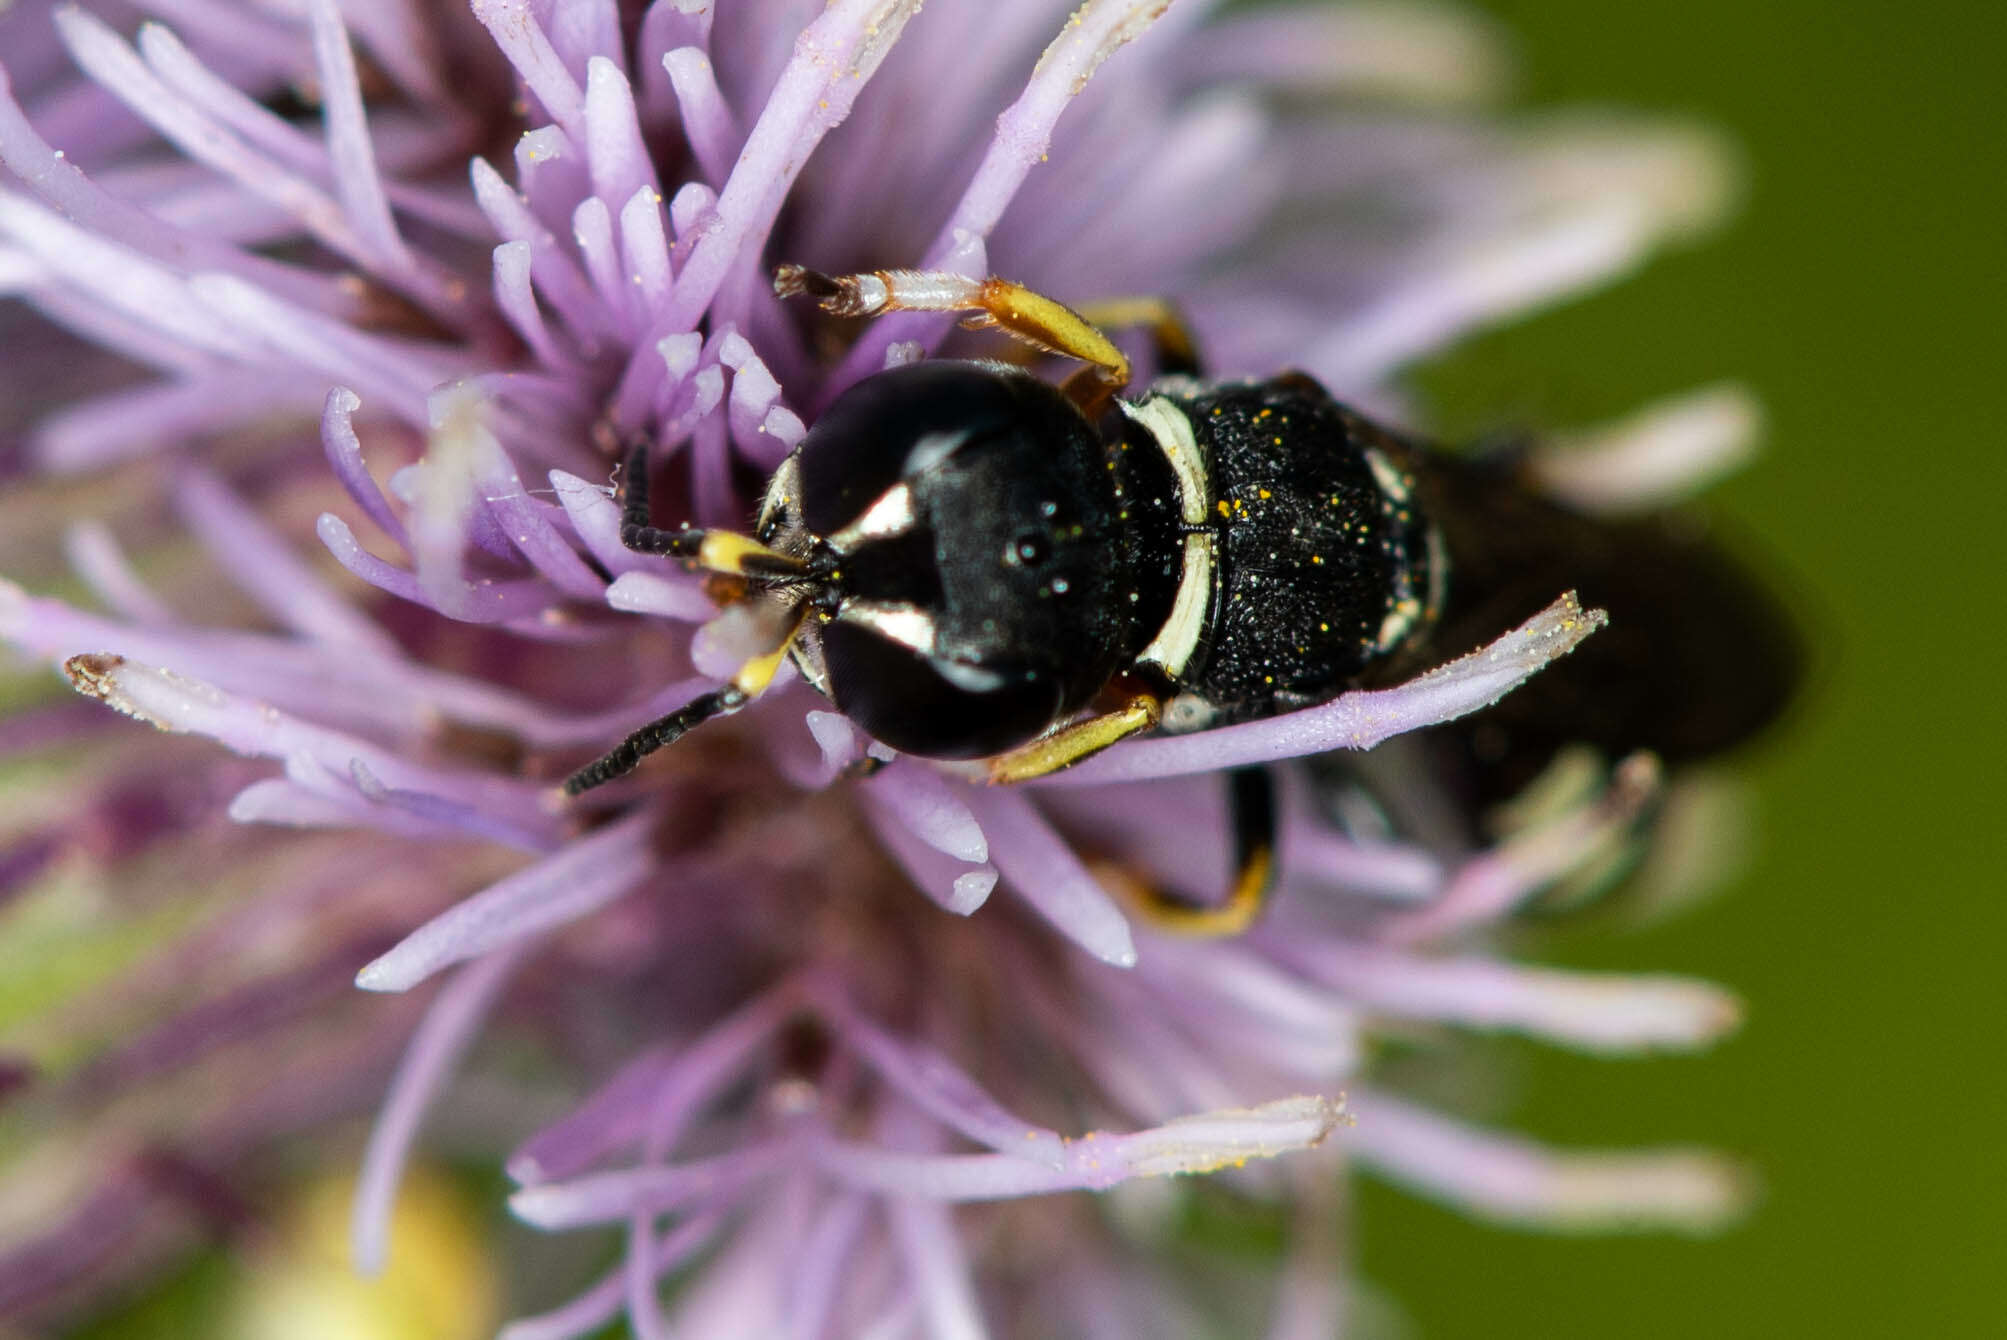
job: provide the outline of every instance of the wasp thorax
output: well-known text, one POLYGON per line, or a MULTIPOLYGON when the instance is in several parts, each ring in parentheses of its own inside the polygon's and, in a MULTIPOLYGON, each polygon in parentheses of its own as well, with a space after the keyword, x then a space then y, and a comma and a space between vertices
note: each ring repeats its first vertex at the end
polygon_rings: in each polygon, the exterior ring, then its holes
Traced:
POLYGON ((831 578, 810 596, 819 613, 796 643, 796 658, 811 681, 864 729, 902 751, 935 757, 975 758, 1007 750, 1084 705, 1148 639, 1169 606, 1160 560, 1170 513, 1130 503, 1143 490, 1163 499, 1168 489, 1130 477, 1151 461, 1123 462, 1059 390, 1027 374, 1001 365, 931 362, 888 371, 858 384, 832 404, 771 483, 760 521, 761 539, 784 552, 817 557, 831 578))

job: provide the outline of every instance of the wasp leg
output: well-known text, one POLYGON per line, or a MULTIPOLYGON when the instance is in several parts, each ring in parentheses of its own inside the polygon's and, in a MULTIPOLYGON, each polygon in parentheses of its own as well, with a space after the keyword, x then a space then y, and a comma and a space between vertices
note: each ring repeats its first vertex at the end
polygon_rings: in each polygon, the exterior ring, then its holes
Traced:
POLYGON ((1090 321, 1064 304, 1017 284, 995 277, 979 279, 947 272, 891 270, 834 277, 785 263, 775 270, 774 291, 783 298, 804 295, 814 297, 825 311, 841 316, 873 316, 901 310, 966 314, 962 325, 976 330, 993 326, 1038 349, 1087 362, 1102 396, 1111 396, 1129 383, 1131 369, 1127 357, 1090 321))
POLYGON ((1021 782, 1061 770, 1128 737, 1156 726, 1162 718, 1163 699, 1149 694, 1138 694, 1120 708, 1068 725, 989 760, 987 778, 993 783, 1021 782))
POLYGON ((772 550, 749 537, 735 532, 686 527, 671 530, 654 527, 651 516, 646 442, 631 445, 623 465, 621 543, 633 551, 684 559, 707 571, 756 579, 787 580, 809 576, 810 568, 804 560, 772 550))
POLYGON ((1119 889, 1139 914, 1155 928, 1171 934, 1197 938, 1216 938, 1240 934, 1248 930, 1259 916, 1276 881, 1277 821, 1273 782, 1266 768, 1251 767, 1232 770, 1227 777, 1229 808, 1235 843, 1234 873, 1224 899, 1214 905, 1196 905, 1140 879, 1122 868, 1100 870, 1104 880, 1119 889))
POLYGON ((1134 328, 1142 330, 1149 337, 1156 375, 1200 376, 1202 371, 1195 338, 1179 307, 1168 298, 1134 296, 1083 303, 1077 310, 1082 317, 1099 329, 1134 328))

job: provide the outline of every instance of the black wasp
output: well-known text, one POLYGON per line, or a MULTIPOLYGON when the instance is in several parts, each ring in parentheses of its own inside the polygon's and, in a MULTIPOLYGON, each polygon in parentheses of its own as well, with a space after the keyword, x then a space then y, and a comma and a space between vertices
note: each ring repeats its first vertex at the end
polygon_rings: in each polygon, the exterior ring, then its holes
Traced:
MULTIPOLYGON (((809 295, 842 317, 908 310, 951 312, 1087 365, 1061 387, 1005 363, 929 360, 874 374, 840 395, 770 480, 752 534, 651 525, 645 443, 630 450, 624 473, 623 543, 742 579, 770 651, 747 662, 728 685, 643 728, 565 783, 573 795, 612 779, 702 721, 735 711, 765 688, 786 656, 846 716, 889 747, 926 758, 985 761, 991 782, 1017 782, 1060 769, 1139 731, 1191 731, 1316 705, 1358 685, 1387 683, 1490 641, 1568 589, 1612 610, 1614 625, 1449 738, 1477 802, 1506 796, 1571 741, 1599 746, 1609 758, 1644 748, 1672 764, 1727 748, 1768 722, 1791 692, 1797 659, 1786 619, 1714 548, 1651 517, 1616 523, 1572 512, 1531 489, 1510 452, 1466 462, 1434 452, 1349 410, 1301 372, 1236 383, 1200 380, 1190 338, 1165 302, 1110 303, 1098 318, 1151 331, 1163 374, 1140 398, 1123 398, 1131 365, 1089 317, 1007 281, 908 270, 835 277, 784 265, 774 279, 781 296, 809 295)), ((1271 882, 1275 803, 1266 771, 1246 768, 1229 775, 1240 864, 1228 898, 1206 910, 1160 900, 1163 924, 1213 934, 1247 925, 1271 882)))

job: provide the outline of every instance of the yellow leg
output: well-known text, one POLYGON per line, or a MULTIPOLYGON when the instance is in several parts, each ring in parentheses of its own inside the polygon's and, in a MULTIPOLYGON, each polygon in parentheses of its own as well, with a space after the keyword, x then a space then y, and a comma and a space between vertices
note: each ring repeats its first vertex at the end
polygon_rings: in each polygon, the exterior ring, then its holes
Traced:
POLYGON ((1162 932, 1192 938, 1220 938, 1244 933, 1252 926, 1265 904, 1274 876, 1273 852, 1266 847, 1237 871, 1225 901, 1209 907, 1188 903, 1169 894, 1112 862, 1096 862, 1092 869, 1100 883, 1114 891, 1148 924, 1162 932))
POLYGON ((1064 304, 1015 283, 994 277, 979 279, 944 272, 893 270, 832 277, 791 264, 776 268, 773 288, 782 297, 810 295, 827 311, 840 316, 874 316, 901 310, 965 314, 964 325, 973 328, 995 327, 1036 348, 1089 363, 1106 395, 1120 391, 1131 378, 1128 358, 1092 322, 1064 304))
POLYGON ((1196 938, 1215 938, 1245 933, 1258 918, 1276 881, 1277 820, 1272 779, 1263 768, 1241 768, 1228 774, 1229 806, 1235 841, 1235 871, 1224 899, 1211 905, 1193 905, 1111 863, 1101 863, 1094 871, 1103 884, 1119 894, 1148 924, 1166 933, 1196 938))
POLYGON ((1158 375, 1173 374, 1197 375, 1200 371, 1196 341, 1177 306, 1163 297, 1127 297, 1101 300, 1083 304, 1079 309, 1080 316, 1100 329, 1135 328, 1145 331, 1150 337, 1158 375))
POLYGON ((1162 701, 1154 697, 1140 695, 1119 709, 1072 724, 991 759, 988 766, 988 779, 993 783, 1020 782, 1061 770, 1132 735, 1154 727, 1162 717, 1162 701))

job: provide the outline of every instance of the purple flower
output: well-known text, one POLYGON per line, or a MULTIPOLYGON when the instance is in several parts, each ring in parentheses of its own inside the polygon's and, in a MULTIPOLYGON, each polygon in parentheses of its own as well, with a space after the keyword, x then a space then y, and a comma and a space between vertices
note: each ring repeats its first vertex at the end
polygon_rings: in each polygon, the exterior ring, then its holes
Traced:
MULTIPOLYGON (((1495 955, 1486 928, 1635 839, 1657 773, 1629 764, 1486 851, 1419 845, 1285 767, 1280 891, 1250 934, 1197 942, 1153 931, 1113 892, 1131 877, 1201 893, 1228 861, 1217 771, 1373 744, 1489 705, 1601 625, 1566 596, 1500 640, 1406 683, 1274 720, 1126 744, 1041 783, 994 789, 912 757, 857 775, 873 744, 797 682, 662 753, 635 779, 568 803, 554 785, 572 765, 729 675, 741 630, 680 565, 621 548, 611 449, 645 432, 681 487, 657 512, 727 526, 838 390, 950 339, 948 318, 894 314, 832 350, 831 330, 773 296, 773 263, 1000 272, 1072 301, 1147 292, 1177 298, 1219 375, 1302 367, 1352 403, 1409 418, 1394 374, 1463 334, 1617 274, 1718 214, 1726 188, 1719 150, 1694 131, 1609 118, 1505 119, 1490 106, 1502 69, 1491 33, 1454 12, 1364 5, 1218 11, 1196 0, 987 5, 945 0, 654 0, 647 8, 477 0, 471 18, 395 3, 258 7, 181 0, 170 24, 25 3, 0 17, 0 285, 8 295, 5 431, 19 450, 0 516, 0 637, 110 707, 199 744, 134 731, 82 702, 34 699, 0 726, 10 804, 0 890, 17 908, 34 1028, 7 1035, 14 1109, 86 1133, 0 1197, 0 1305, 50 1310, 122 1259, 159 1259, 235 1215, 233 1164, 370 1099, 407 1036, 364 1160, 353 1231, 361 1264, 379 1265, 401 1167, 467 1047, 498 1012, 559 1063, 479 1126, 514 1140, 515 1214, 540 1230, 617 1226, 625 1265, 509 1336, 580 1336, 624 1311, 638 1335, 1069 1334, 1333 1334, 1345 1305, 1333 1219, 1340 1178, 1355 1164, 1484 1216, 1528 1225, 1711 1225, 1739 1200, 1734 1171, 1704 1153, 1557 1153, 1429 1111, 1361 1072, 1376 1031, 1512 1030, 1603 1053, 1700 1046, 1735 1023, 1735 1002, 1700 982, 1537 969, 1495 955), (1171 1264, 1160 1247, 1193 1173, 1288 1214, 1291 1246, 1266 1272, 1171 1264), (61 552, 89 599, 48 596, 61 552), (547 1100, 574 1079, 600 1086, 561 1116, 547 1100)), ((1745 398, 1716 389, 1540 458, 1550 487, 1587 507, 1634 509, 1686 490, 1751 436, 1745 398)), ((1391 765, 1381 785, 1404 802, 1440 800, 1427 770, 1391 765)))

